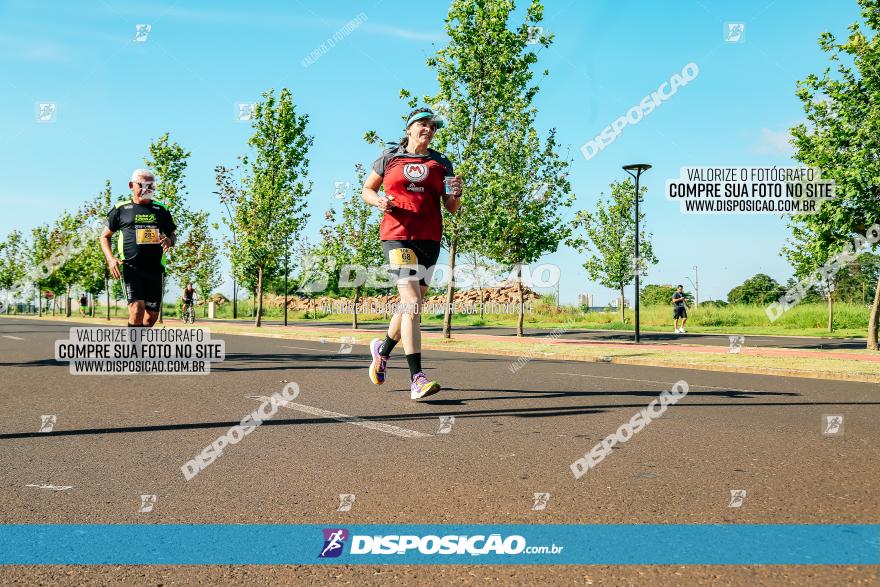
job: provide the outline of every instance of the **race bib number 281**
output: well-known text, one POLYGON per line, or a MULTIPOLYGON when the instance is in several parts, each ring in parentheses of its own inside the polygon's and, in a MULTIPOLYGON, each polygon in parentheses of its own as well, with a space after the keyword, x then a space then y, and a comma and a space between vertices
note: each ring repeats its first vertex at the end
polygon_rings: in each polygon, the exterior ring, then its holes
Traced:
POLYGON ((154 228, 136 228, 136 244, 159 244, 159 238, 158 229, 154 228))

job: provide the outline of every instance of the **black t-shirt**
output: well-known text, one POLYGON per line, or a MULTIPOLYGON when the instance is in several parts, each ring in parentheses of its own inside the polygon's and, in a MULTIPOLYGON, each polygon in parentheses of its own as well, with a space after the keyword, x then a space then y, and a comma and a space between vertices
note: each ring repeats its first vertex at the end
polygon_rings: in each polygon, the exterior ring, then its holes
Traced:
POLYGON ((127 264, 146 270, 163 270, 165 266, 165 256, 159 241, 159 232, 168 235, 175 230, 176 226, 166 206, 160 202, 152 201, 147 203, 135 204, 131 199, 118 202, 108 215, 108 228, 114 232, 121 231, 118 243, 118 257, 127 264))
POLYGON ((194 289, 192 290, 184 289, 183 292, 183 299, 186 300, 192 300, 193 298, 194 293, 194 289))
POLYGON ((679 308, 683 308, 685 301, 685 297, 683 293, 676 291, 673 296, 674 307, 679 308))

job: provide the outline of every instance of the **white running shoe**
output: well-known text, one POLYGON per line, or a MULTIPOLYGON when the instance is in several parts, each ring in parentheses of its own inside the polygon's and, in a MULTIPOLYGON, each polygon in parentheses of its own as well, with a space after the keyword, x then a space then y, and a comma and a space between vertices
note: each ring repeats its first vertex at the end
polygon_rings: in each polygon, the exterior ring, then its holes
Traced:
POLYGON ((674 331, 674 333, 678 334, 679 332, 680 334, 680 329, 678 328, 677 327, 674 331))
POLYGON ((687 333, 687 331, 683 328, 682 328, 678 331, 681 333, 687 333))

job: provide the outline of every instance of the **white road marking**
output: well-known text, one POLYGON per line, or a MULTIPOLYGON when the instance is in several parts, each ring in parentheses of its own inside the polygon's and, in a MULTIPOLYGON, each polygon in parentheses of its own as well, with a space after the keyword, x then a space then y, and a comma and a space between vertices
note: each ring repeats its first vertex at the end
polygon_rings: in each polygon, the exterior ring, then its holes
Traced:
POLYGON ((58 486, 44 483, 42 484, 27 484, 26 487, 35 487, 37 488, 57 491, 63 491, 72 488, 72 486, 58 486))
MULTIPOLYGON (((667 385, 672 385, 676 382, 671 382, 617 377, 593 375, 574 373, 557 372, 557 374, 594 378, 605 379, 651 383, 667 385)), ((723 387, 693 384, 693 385, 689 383, 689 387, 696 387, 710 389, 729 391, 751 392, 756 393, 766 393, 766 390, 758 390, 723 387)))
MULTIPOLYGON (((305 350, 313 351, 317 352, 326 353, 328 349, 327 347, 323 348, 312 348, 308 347, 290 346, 282 346, 281 348, 305 350)), ((333 343, 330 347, 334 347, 337 343, 333 343)))
POLYGON ((14 340, 18 340, 20 341, 25 339, 18 337, 10 335, 3 335, 4 338, 6 338, 14 340))
MULTIPOLYGON (((315 416, 334 419, 346 423, 370 429, 405 438, 423 438, 432 436, 432 435, 387 424, 368 420, 359 417, 347 415, 289 401, 279 405, 287 408, 315 416)), ((270 398, 265 396, 247 396, 253 399, 257 399, 264 402, 270 401, 270 398)))

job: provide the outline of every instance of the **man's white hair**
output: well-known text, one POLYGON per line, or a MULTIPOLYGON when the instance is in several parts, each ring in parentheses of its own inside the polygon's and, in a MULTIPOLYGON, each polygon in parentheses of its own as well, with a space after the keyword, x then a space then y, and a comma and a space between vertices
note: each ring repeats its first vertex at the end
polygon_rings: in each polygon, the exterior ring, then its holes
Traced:
POLYGON ((131 177, 131 182, 136 182, 140 178, 148 178, 155 179, 155 175, 154 172, 148 169, 139 168, 134 170, 131 177))

